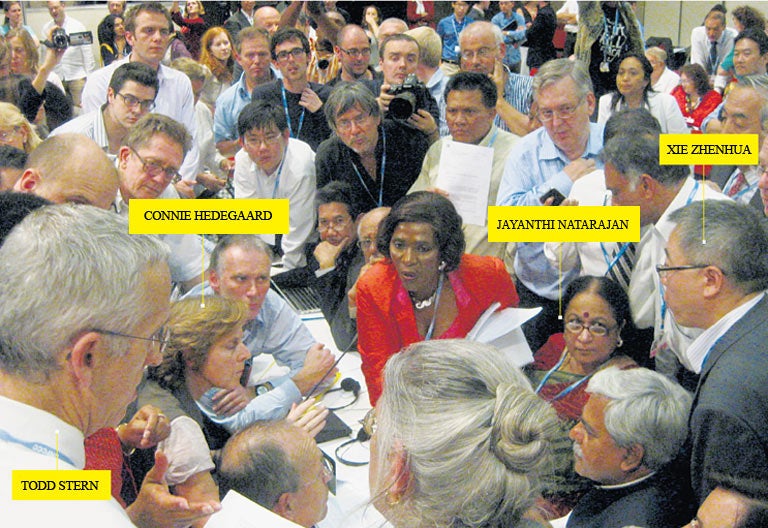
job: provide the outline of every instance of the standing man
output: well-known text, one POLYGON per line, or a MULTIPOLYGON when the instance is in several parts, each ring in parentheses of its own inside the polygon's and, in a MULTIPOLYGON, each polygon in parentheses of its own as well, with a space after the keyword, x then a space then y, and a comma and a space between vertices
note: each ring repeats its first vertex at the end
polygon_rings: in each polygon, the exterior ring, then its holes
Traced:
POLYGON ((237 126, 237 120, 241 111, 251 100, 251 95, 254 89, 258 86, 272 81, 274 77, 270 64, 270 53, 269 49, 270 37, 266 30, 259 28, 250 27, 242 29, 235 40, 235 58, 244 71, 239 80, 218 96, 214 116, 214 138, 217 149, 224 156, 234 156, 239 149, 237 126))
POLYGON ((417 42, 420 52, 416 72, 417 77, 426 87, 432 97, 436 101, 439 111, 439 133, 441 137, 449 134, 446 122, 444 92, 449 79, 440 67, 440 55, 442 47, 441 39, 433 29, 427 26, 422 26, 409 30, 406 34, 414 38, 417 42))
POLYGON ((686 351, 689 361, 702 366, 689 421, 689 440, 692 487, 700 505, 715 486, 713 475, 718 472, 738 477, 763 481, 768 473, 768 386, 765 382, 768 360, 763 347, 768 335, 768 304, 764 292, 768 284, 768 238, 762 218, 749 207, 728 201, 708 202, 705 204, 692 204, 672 214, 670 219, 675 225, 667 245, 665 263, 657 268, 664 286, 664 299, 679 324, 705 330, 686 351), (702 221, 706 226, 706 244, 702 243, 702 221))
POLYGON ((81 527, 107 526, 120 527, 144 526, 162 506, 170 513, 164 520, 188 524, 221 508, 217 503, 188 503, 170 495, 163 479, 168 460, 158 453, 155 466, 148 474, 137 501, 126 512, 113 497, 106 501, 20 501, 11 499, 11 473, 15 470, 37 470, 41 469, 82 470, 85 465, 84 439, 101 428, 117 426, 133 398, 146 366, 159 364, 169 310, 170 283, 166 247, 153 236, 129 234, 126 220, 89 206, 47 206, 30 213, 6 238, 0 250, 0 349, 0 430, 0 507, 6 520, 22 519, 31 526, 52 526, 74 518, 81 527), (145 509, 148 495, 163 494, 153 508, 145 509))
MULTIPOLYGON (((557 59, 542 66, 534 79, 533 88, 534 101, 538 106, 537 115, 543 126, 527 135, 514 146, 507 161, 499 188, 497 205, 542 205, 542 197, 553 189, 565 196, 569 194, 573 182, 603 165, 597 158, 602 146, 603 126, 591 123, 589 119, 595 108, 595 98, 588 72, 581 62, 557 59)), ((557 333, 561 324, 558 320, 559 310, 558 295, 560 282, 568 282, 576 276, 576 270, 570 270, 561 277, 557 270, 548 263, 542 243, 519 243, 514 262, 517 290, 523 307, 543 306, 543 312, 522 327, 532 350, 538 350, 552 334, 557 333)))
POLYGON ((453 14, 443 19, 438 23, 436 31, 443 41, 442 56, 442 62, 441 66, 447 75, 453 75, 459 71, 459 60, 460 56, 459 41, 459 36, 466 26, 473 21, 466 17, 469 9, 469 2, 461 1, 456 1, 451 3, 453 14))
POLYGON ((496 86, 498 94, 495 123, 500 129, 512 132, 520 136, 526 135, 530 128, 529 113, 533 82, 533 77, 512 73, 503 63, 506 47, 504 43, 501 28, 491 23, 482 21, 474 23, 461 33, 460 39, 462 71, 483 73, 489 76, 496 86))
MULTIPOLYGON (((91 46, 86 45, 68 47, 59 64, 53 69, 61 79, 68 95, 72 98, 73 105, 79 108, 82 107, 82 95, 87 75, 97 69, 91 46)), ((67 34, 87 31, 84 25, 79 21, 66 15, 64 1, 47 1, 48 10, 52 20, 44 25, 42 32, 46 39, 50 39, 50 32, 57 27, 64 29, 67 34)))
POLYGON ((83 110, 87 112, 100 108, 106 100, 109 82, 115 70, 121 65, 127 62, 142 62, 157 72, 159 87, 155 101, 155 112, 182 123, 194 140, 180 170, 183 179, 175 186, 182 196, 193 197, 199 162, 199 153, 196 140, 197 130, 194 108, 194 99, 191 83, 186 75, 160 63, 168 45, 172 23, 169 12, 158 2, 148 2, 133 6, 128 11, 125 18, 126 40, 133 47, 130 56, 98 70, 89 76, 83 91, 83 110))
MULTIPOLYGON (((493 156, 488 197, 488 205, 496 204, 498 191, 506 160, 515 144, 521 138, 511 133, 500 130, 493 124, 496 113, 496 88, 488 76, 480 73, 460 72, 450 79, 446 88, 446 116, 451 136, 443 138, 431 146, 425 158, 419 177, 410 189, 409 193, 422 190, 435 190, 436 184, 440 170, 440 161, 443 148, 453 142, 464 143, 492 148, 493 156)), ((464 223, 462 227, 466 244, 466 253, 494 256, 507 261, 507 243, 488 242, 488 232, 487 225, 475 225, 464 223)), ((512 263, 508 261, 508 268, 511 269, 512 263)))
POLYGON ((406 193, 417 177, 429 144, 423 133, 401 122, 393 120, 382 120, 379 104, 370 90, 359 83, 345 83, 334 89, 326 105, 325 115, 336 134, 322 143, 318 149, 316 159, 318 187, 322 187, 333 180, 345 181, 350 186, 355 210, 366 212, 376 207, 391 206, 406 193))
POLYGON ((123 64, 114 71, 107 93, 107 101, 101 108, 84 114, 60 126, 51 132, 50 136, 65 133, 82 133, 93 140, 109 155, 116 157, 123 139, 133 125, 144 115, 153 109, 158 87, 157 72, 147 65, 137 62, 123 64))
POLYGON ((240 9, 229 17, 224 24, 224 26, 230 34, 233 39, 237 40, 239 32, 243 29, 253 26, 254 22, 254 13, 255 1, 243 1, 239 3, 240 9))
POLYGON ((238 119, 238 129, 242 150, 235 155, 234 186, 235 198, 289 199, 289 232, 284 235, 260 235, 264 240, 274 248, 277 254, 282 255, 284 267, 289 270, 306 266, 304 248, 315 227, 314 201, 316 188, 315 181, 315 155, 308 144, 290 137, 286 118, 281 108, 273 104, 259 101, 251 103, 242 110, 238 119))
POLYGON ((330 94, 328 86, 307 82, 307 69, 309 62, 310 46, 306 36, 302 32, 292 28, 286 28, 278 31, 272 38, 270 44, 270 52, 275 65, 281 72, 283 78, 254 88, 252 99, 271 103, 282 108, 286 118, 290 137, 301 140, 310 145, 313 151, 316 151, 321 142, 332 134, 321 109, 330 94))
POLYGON ((690 63, 700 64, 705 70, 713 82, 717 73, 717 68, 734 47, 734 39, 737 34, 735 30, 726 27, 726 19, 725 14, 719 11, 713 10, 708 13, 703 26, 696 27, 692 30, 690 40, 691 44, 690 63))

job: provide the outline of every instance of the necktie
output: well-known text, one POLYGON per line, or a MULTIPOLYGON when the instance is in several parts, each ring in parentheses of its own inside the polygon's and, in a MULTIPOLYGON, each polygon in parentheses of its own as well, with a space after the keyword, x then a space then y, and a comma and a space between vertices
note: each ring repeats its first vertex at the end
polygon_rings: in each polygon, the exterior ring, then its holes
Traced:
POLYGON ((620 257, 616 260, 618 254, 622 251, 618 248, 612 252, 612 258, 617 261, 607 272, 607 276, 619 284, 626 291, 628 290, 633 268, 636 258, 636 246, 634 242, 630 242, 625 244, 622 248, 626 247, 620 257))
POLYGON ((727 193, 727 197, 733 197, 748 183, 743 173, 740 170, 737 174, 734 182, 731 186, 727 193))
POLYGON ((712 40, 710 50, 710 70, 711 68, 710 74, 714 76, 717 72, 717 59, 718 55, 717 50, 717 42, 712 40))

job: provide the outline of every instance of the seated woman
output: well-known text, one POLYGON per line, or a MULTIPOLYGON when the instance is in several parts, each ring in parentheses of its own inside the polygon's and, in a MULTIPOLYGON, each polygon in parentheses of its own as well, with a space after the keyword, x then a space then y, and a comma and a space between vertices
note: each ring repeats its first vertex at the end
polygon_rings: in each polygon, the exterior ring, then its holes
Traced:
MULTIPOLYGON (((160 409, 170 421, 171 430, 168 437, 156 447, 165 453, 169 461, 169 467, 165 477, 174 494, 184 497, 191 501, 219 500, 218 488, 210 473, 216 468, 210 451, 222 448, 226 440, 211 422, 207 422, 195 401, 211 388, 233 389, 238 385, 245 368, 245 361, 252 355, 242 342, 243 326, 250 315, 245 303, 218 296, 205 298, 205 309, 200 308, 201 299, 193 297, 176 302, 172 307, 170 319, 167 327, 169 334, 161 365, 149 368, 148 381, 139 388, 138 406, 150 404, 160 409)), ((316 433, 316 423, 307 423, 317 415, 310 411, 297 422, 296 417, 308 409, 300 405, 288 419, 304 427, 312 434, 316 433)), ((146 461, 139 461, 137 480, 141 481, 141 472, 150 469, 154 458, 144 453, 146 461)))
POLYGON ((505 354, 491 346, 464 340, 416 343, 389 359, 386 366, 384 391, 375 410, 369 416, 364 427, 371 433, 369 480, 371 499, 375 507, 396 527, 427 526, 437 528, 478 527, 489 528, 525 528, 540 525, 527 517, 539 492, 540 476, 550 470, 552 441, 557 434, 557 419, 551 407, 535 395, 525 377, 505 354))
POLYGON ((0 144, 11 146, 30 154, 41 142, 41 140, 30 123, 16 106, 7 102, 0 102, 0 144))
POLYGON ((519 298, 504 264, 498 258, 463 254, 465 243, 461 228, 462 220, 449 200, 435 193, 420 191, 401 198, 380 225, 376 247, 387 260, 376 264, 361 277, 357 285, 357 308, 358 346, 371 404, 375 405, 381 392, 382 371, 387 359, 409 344, 423 340, 465 337, 480 317, 493 303, 498 302, 502 308, 518 305, 519 298))
POLYGON ((687 134, 689 131, 682 114, 674 98, 669 94, 653 92, 651 85, 652 66, 643 53, 628 53, 621 59, 616 79, 617 91, 602 95, 599 100, 598 115, 598 123, 605 123, 616 110, 627 108, 631 109, 645 107, 659 122, 663 133, 670 133, 687 134))
POLYGON ((106 16, 99 27, 100 52, 103 66, 106 66, 117 60, 124 58, 130 55, 132 48, 127 42, 125 36, 125 31, 124 20, 122 16, 110 14, 106 16))
POLYGON ((545 484, 546 507, 553 519, 568 513, 583 492, 590 488, 589 482, 575 474, 573 467, 572 445, 568 437, 568 431, 580 420, 582 410, 588 399, 585 389, 591 376, 600 369, 615 365, 623 367, 636 365, 633 360, 617 351, 623 344, 622 335, 628 335, 634 330, 628 298, 621 286, 606 277, 583 276, 576 279, 568 286, 563 297, 564 315, 564 333, 553 335, 542 348, 536 352, 533 364, 526 369, 536 392, 542 398, 551 403, 560 418, 561 432, 555 455, 555 472, 545 484))

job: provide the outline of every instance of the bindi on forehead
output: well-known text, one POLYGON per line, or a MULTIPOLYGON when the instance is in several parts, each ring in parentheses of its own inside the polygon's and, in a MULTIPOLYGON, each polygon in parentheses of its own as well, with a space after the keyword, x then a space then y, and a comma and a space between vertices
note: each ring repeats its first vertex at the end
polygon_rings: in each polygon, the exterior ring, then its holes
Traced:
POLYGON ((584 314, 582 315, 584 319, 588 319, 590 315, 589 312, 586 311, 582 313, 584 314))

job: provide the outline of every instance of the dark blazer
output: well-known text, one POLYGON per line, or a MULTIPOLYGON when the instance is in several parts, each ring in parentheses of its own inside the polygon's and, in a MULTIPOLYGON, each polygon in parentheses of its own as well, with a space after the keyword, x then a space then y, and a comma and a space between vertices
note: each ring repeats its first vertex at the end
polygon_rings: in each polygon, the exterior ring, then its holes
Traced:
POLYGON ((224 24, 225 29, 229 32, 234 40, 241 29, 252 26, 246 17, 239 8, 233 15, 229 17, 224 24))
POLYGON ((699 505, 714 487, 707 477, 714 472, 762 480, 768 475, 768 354, 764 346, 768 340, 768 298, 767 296, 742 317, 714 344, 704 365, 694 397, 689 423, 689 444, 691 455, 691 480, 699 505))
MULTIPOLYGON (((709 178, 712 182, 717 183, 722 190, 735 169, 736 171, 737 166, 712 166, 709 178)), ((755 192, 755 193, 749 203, 749 206, 757 209, 762 216, 764 208, 759 190, 755 192)))

